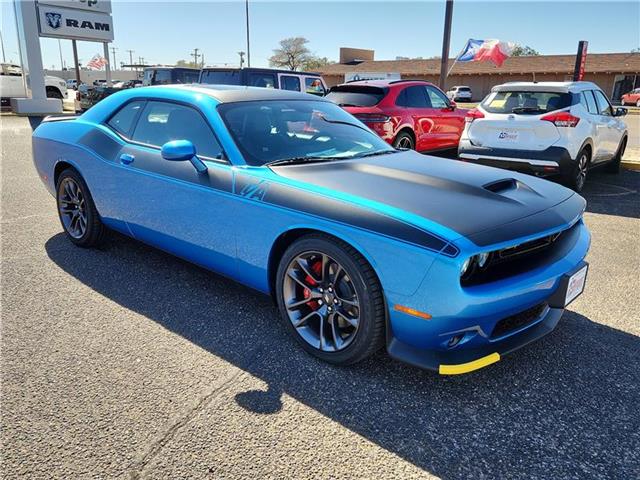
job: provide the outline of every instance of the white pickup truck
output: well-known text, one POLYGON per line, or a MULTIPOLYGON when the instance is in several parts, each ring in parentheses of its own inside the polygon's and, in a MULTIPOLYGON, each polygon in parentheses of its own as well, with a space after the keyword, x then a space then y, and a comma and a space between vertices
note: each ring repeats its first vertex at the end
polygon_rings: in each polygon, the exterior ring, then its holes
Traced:
MULTIPOLYGON (((0 66, 0 95, 2 107, 8 106, 11 98, 22 98, 26 96, 22 68, 17 65, 2 63, 0 66)), ((48 98, 57 98, 61 100, 66 99, 67 89, 66 81, 58 77, 46 75, 45 82, 46 94, 48 98)))

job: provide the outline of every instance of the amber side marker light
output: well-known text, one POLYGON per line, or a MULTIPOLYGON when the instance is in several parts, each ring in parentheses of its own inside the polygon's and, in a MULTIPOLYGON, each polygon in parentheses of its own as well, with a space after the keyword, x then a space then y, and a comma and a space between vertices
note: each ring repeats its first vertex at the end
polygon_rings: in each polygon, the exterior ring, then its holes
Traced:
POLYGON ((430 314, 423 312, 404 306, 396 304, 394 307, 394 310, 398 311, 414 316, 427 320, 431 319, 432 317, 430 314))

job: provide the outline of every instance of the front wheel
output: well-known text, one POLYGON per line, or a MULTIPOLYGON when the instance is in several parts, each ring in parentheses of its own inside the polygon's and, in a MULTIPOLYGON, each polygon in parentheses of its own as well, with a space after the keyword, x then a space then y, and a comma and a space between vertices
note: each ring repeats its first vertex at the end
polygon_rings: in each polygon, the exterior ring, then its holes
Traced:
POLYGON ((381 287, 374 271, 365 259, 353 248, 340 240, 321 234, 314 234, 303 237, 292 244, 285 252, 280 262, 276 278, 276 295, 280 314, 288 329, 307 352, 329 363, 344 365, 356 363, 368 357, 383 345, 385 318, 384 304, 381 287))
POLYGON ((100 219, 87 185, 77 171, 72 169, 66 169, 61 173, 57 183, 56 196, 59 218, 67 237, 75 244, 81 247, 92 247, 98 245, 103 237, 105 228, 100 219))
POLYGON ((611 173, 615 173, 613 174, 619 173, 621 165, 621 161, 625 151, 627 142, 627 138, 624 138, 621 142, 614 158, 607 164, 605 168, 606 172, 611 173))

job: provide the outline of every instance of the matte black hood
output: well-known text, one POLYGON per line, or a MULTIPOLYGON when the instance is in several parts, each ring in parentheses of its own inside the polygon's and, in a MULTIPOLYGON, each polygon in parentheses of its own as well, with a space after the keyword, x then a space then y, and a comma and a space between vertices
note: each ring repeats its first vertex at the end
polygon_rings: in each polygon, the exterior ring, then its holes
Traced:
POLYGON ((569 189, 548 181, 524 174, 458 161, 423 155, 413 151, 409 151, 361 159, 273 167, 274 172, 289 179, 311 184, 386 204, 434 221, 469 238, 480 246, 525 236, 565 224, 579 216, 584 208, 584 200, 569 189))

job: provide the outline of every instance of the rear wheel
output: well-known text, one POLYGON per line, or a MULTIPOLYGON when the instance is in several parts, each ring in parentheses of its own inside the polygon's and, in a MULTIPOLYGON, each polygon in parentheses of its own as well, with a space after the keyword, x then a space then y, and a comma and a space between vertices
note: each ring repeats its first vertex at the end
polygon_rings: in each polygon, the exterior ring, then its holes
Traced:
POLYGON ((585 147, 578 155, 575 164, 569 173, 564 176, 563 183, 568 187, 577 192, 581 192, 585 184, 590 162, 590 151, 585 147))
POLYGON ((627 142, 626 136, 621 142, 617 151, 616 156, 605 166, 605 171, 609 173, 619 173, 621 164, 621 161, 625 151, 627 142))
POLYGON ((383 297, 378 279, 368 262, 353 248, 340 240, 321 234, 314 234, 303 237, 291 245, 283 255, 278 268, 276 280, 276 297, 281 316, 288 329, 307 352, 329 363, 346 365, 355 363, 368 357, 383 345, 385 317, 383 297))
POLYGON ((100 219, 87 185, 75 169, 66 169, 61 173, 57 183, 56 196, 59 218, 67 237, 75 244, 81 247, 92 247, 98 245, 103 237, 105 228, 100 219))
POLYGON ((415 143, 412 136, 408 132, 404 131, 398 134, 395 139, 393 143, 394 148, 399 149, 415 149, 415 143))

